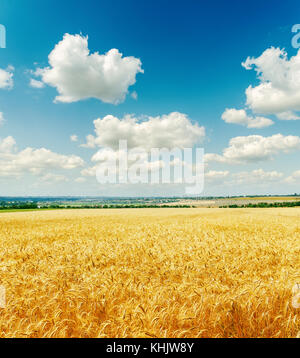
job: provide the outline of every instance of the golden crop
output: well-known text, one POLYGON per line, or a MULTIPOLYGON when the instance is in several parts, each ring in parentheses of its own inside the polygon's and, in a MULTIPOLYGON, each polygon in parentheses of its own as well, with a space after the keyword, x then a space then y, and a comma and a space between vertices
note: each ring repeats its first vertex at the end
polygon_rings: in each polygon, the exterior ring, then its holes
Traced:
POLYGON ((294 308, 292 288, 300 281, 300 208, 282 209, 131 209, 117 210, 83 210, 7 213, 0 214, 0 284, 6 289, 6 307, 0 309, 0 337, 220 337, 296 337, 300 331, 300 309, 294 308))

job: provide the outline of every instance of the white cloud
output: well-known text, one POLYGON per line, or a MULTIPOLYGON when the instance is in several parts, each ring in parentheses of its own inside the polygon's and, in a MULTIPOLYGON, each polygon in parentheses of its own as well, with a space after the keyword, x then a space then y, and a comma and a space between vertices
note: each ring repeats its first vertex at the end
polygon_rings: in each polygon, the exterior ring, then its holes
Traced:
POLYGON ((141 121, 134 117, 129 115, 124 117, 122 120, 109 114, 103 118, 97 118, 94 122, 96 136, 91 135, 87 136, 87 143, 83 146, 91 148, 97 147, 108 147, 117 150, 119 146, 119 140, 127 140, 128 149, 141 147, 148 151, 152 148, 161 148, 165 147, 171 149, 176 147, 180 148, 191 147, 197 143, 201 142, 205 136, 205 128, 198 125, 198 123, 192 123, 189 119, 187 115, 178 112, 174 112, 167 115, 152 117, 147 117, 147 120, 141 121))
POLYGON ((276 114, 277 118, 281 120, 299 120, 300 118, 298 115, 291 111, 285 111, 287 112, 283 112, 276 114))
POLYGON ((138 99, 138 95, 136 91, 134 91, 131 93, 131 97, 136 100, 138 99))
POLYGON ((285 179, 285 182, 289 184, 300 183, 300 170, 296 171, 290 176, 285 179))
POLYGON ((0 125, 4 122, 5 118, 4 120, 4 116, 2 112, 0 112, 0 125))
POLYGON ((229 171, 219 171, 211 170, 205 173, 205 182, 209 182, 221 181, 229 176, 229 171))
POLYGON ((92 156, 91 161, 94 162, 104 161, 109 159, 112 161, 118 161, 122 156, 125 152, 121 150, 116 150, 109 148, 103 148, 99 150, 92 156))
POLYGON ((86 178, 82 177, 79 177, 75 179, 75 182, 79 183, 83 183, 86 182, 86 178))
POLYGON ((16 147, 16 142, 14 138, 10 136, 9 136, 1 140, 0 141, 0 154, 3 153, 11 153, 16 147))
POLYGON ((21 166, 39 168, 50 168, 48 167, 67 169, 73 169, 81 166, 84 163, 80 157, 73 155, 68 156, 56 153, 44 148, 36 149, 31 148, 27 148, 20 152, 14 157, 14 161, 21 165, 21 166))
POLYGON ((75 35, 65 34, 62 41, 58 43, 49 55, 49 62, 50 66, 42 69, 38 69, 35 74, 41 77, 43 82, 51 86, 56 88, 59 94, 55 99, 55 101, 68 103, 90 98, 96 98, 104 102, 117 104, 124 100, 128 92, 128 88, 136 82, 136 75, 143 72, 140 60, 134 57, 122 57, 122 54, 116 49, 109 50, 106 54, 102 55, 97 52, 91 54, 88 48, 88 37, 84 37, 80 35, 75 35))
POLYGON ((243 136, 232 138, 229 143, 229 147, 225 148, 222 155, 211 153, 205 154, 205 161, 208 162, 213 161, 232 164, 239 163, 256 162, 271 159, 282 152, 287 153, 294 150, 300 149, 300 137, 296 136, 284 136, 281 134, 277 134, 269 137, 258 136, 260 135, 243 136))
MULTIPOLYGON (((258 58, 252 58, 248 57, 246 61, 242 65, 248 70, 254 69, 257 73, 260 83, 257 87, 249 86, 246 91, 247 104, 254 112, 259 113, 279 114, 283 112, 296 111, 300 110, 300 49, 297 54, 289 59, 287 57, 287 53, 282 49, 271 47, 263 52, 258 58)), ((288 117, 283 119, 288 119, 288 117)))
POLYGON ((225 163, 226 161, 226 159, 221 155, 213 153, 207 153, 204 155, 204 159, 206 167, 207 167, 209 162, 216 162, 225 163))
POLYGON ((78 140, 78 136, 74 134, 70 136, 70 140, 73 142, 77 142, 78 140))
MULTIPOLYGON (((203 139, 204 129, 197 126, 191 130, 192 133, 181 133, 183 127, 189 131, 189 125, 193 126, 189 120, 186 124, 186 116, 176 113, 172 113, 168 116, 157 117, 149 119, 148 123, 144 122, 140 123, 131 117, 126 117, 124 129, 118 118, 109 116, 108 121, 113 120, 116 125, 107 127, 97 126, 102 120, 100 119, 95 121, 96 129, 103 135, 107 134, 106 138, 95 138, 91 136, 88 137, 90 144, 99 146, 101 148, 92 156, 91 161, 96 165, 85 168, 80 172, 83 177, 96 177, 97 169, 100 169, 103 164, 110 169, 110 173, 115 173, 119 176, 119 161, 126 160, 129 171, 137 165, 142 172, 158 172, 164 168, 187 168, 192 171, 194 167, 189 160, 185 157, 181 148, 187 147, 191 147, 198 141, 203 139), (168 128, 169 124, 164 122, 173 118, 173 114, 179 121, 179 130, 173 138, 161 136, 167 134, 174 133, 176 129, 168 128), (163 149, 168 148, 168 152, 161 152, 158 158, 151 157, 151 148, 163 149), (129 139, 128 152, 123 148, 119 148, 119 139, 129 139), (157 124, 156 121, 160 121, 163 117, 163 123, 157 124), (139 127, 140 124, 146 124, 146 127, 139 127), (194 137, 195 133, 200 134, 200 137, 194 137), (182 143, 182 138, 185 138, 186 142, 182 143), (165 130, 161 129, 163 125, 165 130), (183 118, 184 122, 180 122, 183 118), (158 133, 159 137, 155 137, 158 133)), ((123 168, 122 173, 127 170, 123 168)), ((215 175, 220 174, 215 171, 215 175)), ((210 172, 209 176, 213 175, 210 172)))
POLYGON ((13 75, 14 67, 12 66, 8 66, 5 70, 0 68, 0 89, 9 89, 13 88, 13 75))
POLYGON ((37 81, 39 80, 33 79, 31 77, 29 85, 34 88, 44 88, 45 86, 45 84, 41 81, 37 81))
POLYGON ((49 173, 48 173, 44 175, 39 179, 43 182, 49 183, 66 182, 68 181, 68 178, 64 175, 49 173))
POLYGON ((248 128, 263 128, 271 126, 271 125, 275 123, 271 120, 267 118, 263 117, 254 117, 248 116, 245 110, 244 109, 238 110, 233 108, 231 109, 226 109, 224 113, 222 115, 222 120, 223 120, 227 123, 237 124, 245 126, 248 128))
POLYGON ((35 175, 45 175, 50 170, 63 169, 68 170, 77 168, 83 166, 84 162, 80 157, 73 155, 65 155, 56 153, 44 148, 34 149, 29 147, 17 152, 16 143, 13 137, 8 137, 0 141, 0 176, 19 176, 25 173, 31 173, 35 175))
POLYGON ((81 171, 81 175, 85 177, 87 176, 90 177, 96 177, 96 172, 98 168, 98 166, 94 166, 92 167, 86 168, 82 170, 81 171))
POLYGON ((283 175, 284 174, 276 171, 273 171, 267 172, 262 169, 258 169, 250 172, 245 171, 233 174, 232 173, 232 177, 236 180, 237 184, 252 184, 261 183, 272 182, 276 182, 282 179, 283 175))

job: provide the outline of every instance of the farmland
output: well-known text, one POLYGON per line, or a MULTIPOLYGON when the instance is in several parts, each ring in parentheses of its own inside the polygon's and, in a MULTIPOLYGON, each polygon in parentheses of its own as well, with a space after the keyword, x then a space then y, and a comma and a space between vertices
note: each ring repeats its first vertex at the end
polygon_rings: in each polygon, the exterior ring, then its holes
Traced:
POLYGON ((300 208, 237 209, 199 208, 171 209, 148 209, 127 209, 61 210, 4 213, 0 215, 0 284, 6 290, 6 306, 0 309, 0 337, 209 337, 300 337, 300 310, 292 306, 292 289, 300 279, 300 208))

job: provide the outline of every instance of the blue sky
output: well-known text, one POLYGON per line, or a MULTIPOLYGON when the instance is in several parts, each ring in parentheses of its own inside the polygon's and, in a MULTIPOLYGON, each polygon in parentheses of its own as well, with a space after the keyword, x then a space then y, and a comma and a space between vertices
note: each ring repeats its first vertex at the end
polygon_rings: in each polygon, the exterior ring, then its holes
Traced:
MULTIPOLYGON (((300 23, 299 13, 300 5, 298 1, 254 1, 247 3, 240 1, 139 1, 135 0, 93 1, 70 1, 2 0, 0 6, 0 23, 7 28, 7 47, 0 50, 0 68, 9 72, 8 65, 13 66, 13 87, 0 89, 0 111, 3 115, 4 120, 0 128, 0 139, 12 137, 15 141, 14 155, 29 147, 35 149, 43 148, 63 156, 78 156, 84 161, 84 165, 68 169, 60 162, 50 170, 45 166, 34 174, 26 164, 20 169, 0 169, 0 195, 111 195, 143 194, 146 190, 148 194, 174 194, 162 186, 157 192, 137 186, 133 188, 105 188, 97 183, 95 177, 83 175, 82 170, 92 167, 91 158, 99 148, 86 148, 79 145, 86 143, 86 135, 95 134, 93 120, 112 115, 122 120, 126 114, 156 117, 175 112, 186 114, 191 121, 205 127, 205 137, 202 142, 206 153, 213 153, 220 156, 232 138, 257 135, 267 139, 279 133, 283 142, 287 136, 293 136, 295 142, 291 148, 275 144, 276 138, 264 146, 274 145, 270 153, 259 158, 237 158, 234 163, 228 158, 209 161, 204 194, 215 195, 292 193, 298 191, 300 181, 299 150, 297 138, 300 133, 300 120, 277 119, 278 110, 261 111, 256 109, 256 103, 247 104, 245 90, 251 85, 256 88, 261 82, 254 70, 257 63, 248 71, 240 64, 250 57, 258 58, 270 47, 285 49, 287 53, 287 61, 299 51, 291 46, 292 33, 291 29, 294 24, 300 23), (57 88, 46 80, 32 74, 37 68, 47 68, 49 55, 66 34, 88 36, 88 47, 91 53, 98 52, 104 54, 111 49, 118 49, 124 57, 131 56, 140 60, 144 73, 136 73, 136 83, 129 86, 125 100, 117 104, 105 103, 99 98, 80 99, 69 103, 52 101, 58 94, 57 88), (235 123, 226 123, 221 117, 226 109, 247 110, 249 118, 262 117, 273 120, 273 125, 260 128, 248 128, 237 121, 237 113, 233 113, 235 123), (43 82, 43 88, 33 88, 28 84, 31 78, 43 82), (70 140, 72 133, 78 136, 77 143, 70 140), (137 100, 131 97, 132 92, 137 92, 137 100)), ((0 162, 3 168, 16 157, 0 154, 0 162)), ((294 104, 289 107, 283 104, 284 112, 292 112, 296 116, 299 108, 294 104)), ((276 82, 275 73, 264 82, 276 82)), ((290 76, 300 75, 296 70, 290 76)))

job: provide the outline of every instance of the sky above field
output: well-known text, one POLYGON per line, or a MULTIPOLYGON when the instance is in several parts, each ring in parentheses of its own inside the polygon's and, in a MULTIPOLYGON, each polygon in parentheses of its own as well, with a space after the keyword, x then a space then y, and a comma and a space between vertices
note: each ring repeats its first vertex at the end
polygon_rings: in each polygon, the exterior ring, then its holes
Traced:
POLYGON ((300 191, 300 53, 292 44, 293 36, 292 27, 300 22, 300 3, 296 1, 265 0, 246 2, 238 0, 225 1, 107 0, 97 1, 0 0, 0 24, 6 27, 6 47, 0 50, 0 196, 51 195, 139 196, 184 195, 181 185, 117 184, 100 184, 96 178, 96 171, 106 147, 112 148, 117 156, 117 144, 120 139, 128 141, 129 149, 141 147, 148 151, 151 147, 184 148, 203 147, 205 152, 205 183, 203 195, 293 194, 300 191))

